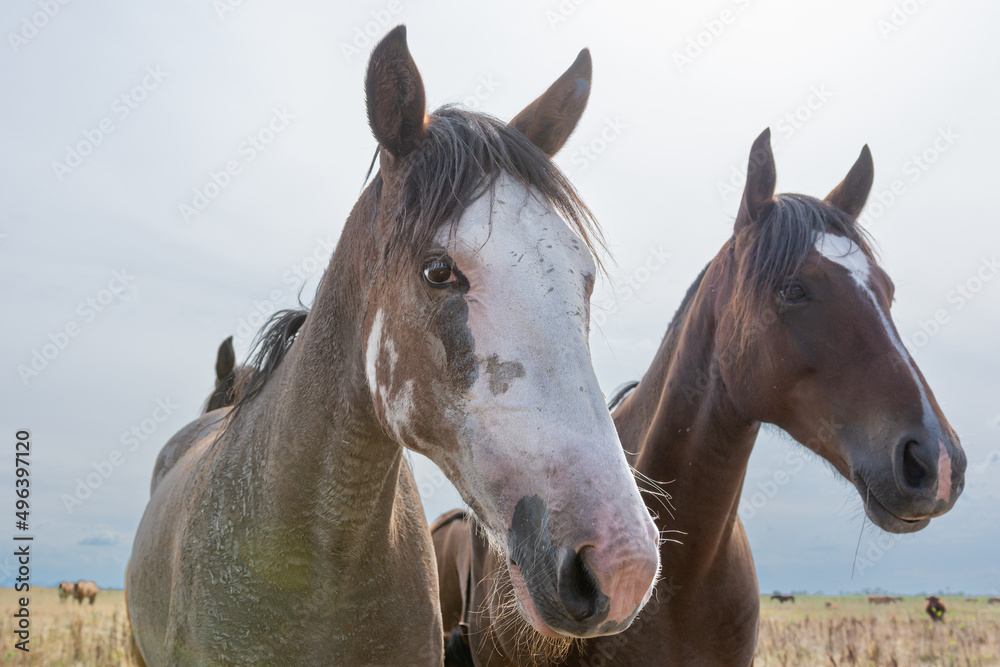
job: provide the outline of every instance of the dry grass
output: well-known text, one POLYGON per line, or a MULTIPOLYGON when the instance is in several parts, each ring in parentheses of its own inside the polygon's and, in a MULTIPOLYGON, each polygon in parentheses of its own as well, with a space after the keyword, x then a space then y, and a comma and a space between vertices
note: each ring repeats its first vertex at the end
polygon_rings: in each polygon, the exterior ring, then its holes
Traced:
MULTIPOLYGON (((924 613, 924 600, 912 597, 893 605, 871 607, 864 597, 797 597, 797 603, 780 605, 763 597, 760 633, 755 667, 923 666, 1000 666, 1000 605, 987 605, 984 597, 975 603, 952 597, 944 598, 948 611, 945 624, 933 624, 924 613), (836 609, 825 608, 826 601, 839 605, 836 609)), ((101 591, 94 605, 59 601, 56 589, 31 589, 32 632, 29 656, 13 649, 12 615, 16 609, 17 594, 12 589, 0 589, 0 636, 3 640, 1 665, 128 667, 133 666, 123 591, 101 591)))
POLYGON ((86 601, 81 605, 73 600, 60 602, 57 590, 32 587, 30 593, 31 635, 28 654, 14 648, 13 622, 12 615, 17 609, 17 600, 21 595, 10 589, 0 589, 0 633, 3 643, 0 647, 0 665, 67 666, 130 667, 135 664, 132 660, 129 629, 126 621, 124 591, 100 591, 93 606, 86 601))
POLYGON ((960 597, 943 597, 947 610, 945 623, 934 624, 923 611, 926 603, 922 598, 909 598, 892 605, 870 606, 864 596, 834 597, 802 596, 796 602, 782 605, 763 596, 761 622, 755 667, 829 666, 834 667, 855 665, 908 667, 915 666, 1000 666, 1000 605, 986 605, 985 597, 978 602, 966 602, 960 597), (826 601, 839 605, 834 609, 825 608, 826 601))

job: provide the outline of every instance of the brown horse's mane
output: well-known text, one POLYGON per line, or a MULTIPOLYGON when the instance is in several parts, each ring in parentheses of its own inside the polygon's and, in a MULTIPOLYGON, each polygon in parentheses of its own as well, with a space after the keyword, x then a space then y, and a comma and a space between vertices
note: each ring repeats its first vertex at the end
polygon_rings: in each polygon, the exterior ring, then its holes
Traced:
MULTIPOLYGON (((741 230, 738 275, 732 275, 736 258, 737 240, 735 234, 727 243, 728 270, 733 278, 734 291, 731 303, 741 340, 734 341, 738 350, 743 350, 748 338, 759 329, 753 324, 774 309, 774 292, 783 284, 797 274, 820 233, 830 232, 851 239, 873 262, 877 261, 868 235, 850 215, 823 201, 809 196, 797 194, 779 194, 758 219, 741 230)), ((700 283, 703 273, 695 283, 700 283)))
MULTIPOLYGON (((422 259, 430 252, 434 236, 447 223, 454 229, 466 208, 493 188, 497 178, 504 172, 543 195, 580 236, 600 266, 599 250, 606 249, 604 239, 596 220, 572 185, 553 162, 520 131, 492 116, 446 105, 429 117, 426 135, 419 148, 406 158, 400 178, 399 211, 389 221, 390 229, 379 234, 378 204, 382 201, 383 179, 379 170, 361 196, 362 200, 373 200, 371 225, 374 243, 383 249, 379 271, 384 279, 397 274, 404 264, 422 259)), ((249 371, 236 387, 236 399, 228 423, 261 392, 286 355, 309 312, 308 308, 276 312, 257 334, 248 361, 249 371)))

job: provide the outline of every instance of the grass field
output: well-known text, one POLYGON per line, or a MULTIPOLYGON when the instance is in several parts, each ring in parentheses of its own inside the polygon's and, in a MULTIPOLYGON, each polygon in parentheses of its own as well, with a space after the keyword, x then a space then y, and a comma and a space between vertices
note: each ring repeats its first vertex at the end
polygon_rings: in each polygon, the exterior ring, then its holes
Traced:
MULTIPOLYGON (((796 603, 779 604, 764 597, 756 667, 865 665, 869 666, 1000 666, 1000 605, 987 605, 984 597, 974 603, 951 597, 943 598, 948 609, 945 624, 932 624, 924 612, 924 599, 911 597, 893 605, 870 606, 863 596, 843 597, 797 596, 796 603), (838 607, 826 608, 828 601, 838 607)), ((18 595, 12 589, 0 589, 0 635, 3 639, 1 665, 117 667, 132 665, 123 591, 102 591, 93 606, 72 601, 60 602, 56 589, 31 589, 31 651, 29 655, 13 649, 13 619, 18 595)))

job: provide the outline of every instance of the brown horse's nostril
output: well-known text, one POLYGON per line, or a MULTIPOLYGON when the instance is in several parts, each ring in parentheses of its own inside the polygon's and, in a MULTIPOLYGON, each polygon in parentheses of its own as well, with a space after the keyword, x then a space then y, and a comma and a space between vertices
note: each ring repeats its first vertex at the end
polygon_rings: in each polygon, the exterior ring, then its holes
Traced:
POLYGON ((586 621, 596 616, 607 613, 608 599, 601 589, 596 577, 587 565, 584 554, 585 548, 578 551, 564 550, 557 576, 557 588, 559 597, 568 616, 577 621, 586 621))
POLYGON ((932 490, 937 479, 936 460, 937 451, 931 452, 929 448, 915 440, 908 440, 902 446, 902 465, 896 480, 901 491, 916 494, 932 490))

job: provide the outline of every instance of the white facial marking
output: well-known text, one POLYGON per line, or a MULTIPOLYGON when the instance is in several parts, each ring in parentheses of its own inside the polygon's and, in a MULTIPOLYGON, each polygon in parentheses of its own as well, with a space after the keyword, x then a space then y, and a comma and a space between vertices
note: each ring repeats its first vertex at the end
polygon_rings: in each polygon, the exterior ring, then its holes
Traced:
POLYGON ((369 386, 374 398, 377 390, 376 373, 376 364, 382 339, 383 319, 383 312, 380 308, 376 314, 366 344, 365 356, 366 360, 365 371, 369 386))
POLYGON ((380 308, 376 314, 366 344, 365 355, 366 361, 365 368, 366 378, 373 396, 375 397, 377 390, 376 365, 381 343, 383 324, 383 312, 380 308))
POLYGON ((951 491, 951 479, 952 475, 951 460, 946 448, 943 442, 939 440, 938 481, 938 487, 936 497, 937 500, 941 500, 950 501, 951 491))
POLYGON ((403 443, 415 409, 414 400, 414 379, 407 380, 393 396, 390 385, 395 375, 395 370, 399 355, 393 340, 383 334, 384 322, 383 310, 378 310, 366 343, 365 356, 366 360, 365 371, 373 399, 377 407, 381 408, 386 422, 399 443, 403 443), (384 378, 382 383, 378 383, 377 362, 384 355, 388 360, 388 378, 384 378))
MULTIPOLYGON (((902 358, 906 362, 920 395, 924 416, 924 423, 929 432, 934 433, 936 421, 923 383, 920 379, 912 358, 895 332, 887 315, 881 307, 870 286, 869 281, 871 269, 869 260, 861 248, 848 238, 834 234, 825 233, 819 234, 814 247, 823 257, 847 269, 855 282, 871 302, 877 313, 888 337, 902 358)), ((948 482, 950 486, 950 473, 948 482)))

